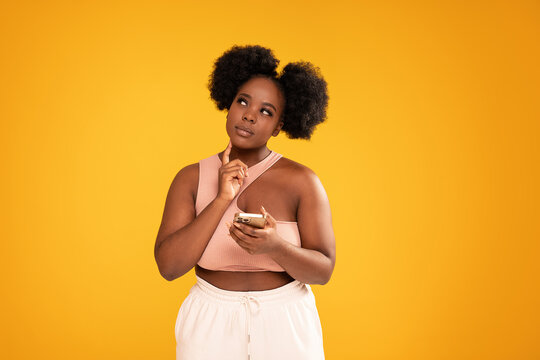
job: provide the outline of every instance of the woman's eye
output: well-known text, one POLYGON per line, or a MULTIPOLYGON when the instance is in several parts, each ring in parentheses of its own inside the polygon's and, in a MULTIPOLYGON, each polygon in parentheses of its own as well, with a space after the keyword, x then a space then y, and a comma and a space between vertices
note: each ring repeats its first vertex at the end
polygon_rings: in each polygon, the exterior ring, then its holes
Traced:
POLYGON ((236 101, 242 105, 247 105, 247 103, 245 99, 241 98, 240 98, 236 101))
POLYGON ((272 116, 272 113, 269 111, 265 109, 262 109, 262 112, 266 114, 264 115, 272 116))

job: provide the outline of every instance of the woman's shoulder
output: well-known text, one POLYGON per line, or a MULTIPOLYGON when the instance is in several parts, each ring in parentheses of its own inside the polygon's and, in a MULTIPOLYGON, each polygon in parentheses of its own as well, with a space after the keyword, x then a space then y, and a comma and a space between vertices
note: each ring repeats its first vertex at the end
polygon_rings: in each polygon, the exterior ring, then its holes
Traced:
POLYGON ((282 156, 278 162, 279 166, 279 170, 284 172, 290 180, 292 180, 301 184, 307 181, 312 181, 318 177, 313 170, 307 166, 286 157, 282 156))
POLYGON ((282 157, 279 162, 281 162, 281 167, 285 172, 281 178, 285 178, 287 187, 292 189, 302 199, 311 198, 326 199, 326 192, 322 183, 319 178, 313 170, 307 166, 287 158, 282 157))
POLYGON ((171 184, 171 188, 178 189, 178 188, 189 189, 192 193, 196 190, 198 186, 199 170, 199 163, 194 163, 185 166, 178 171, 175 176, 171 184))
POLYGON ((185 166, 178 171, 175 177, 188 178, 198 177, 199 167, 199 163, 194 163, 185 166))

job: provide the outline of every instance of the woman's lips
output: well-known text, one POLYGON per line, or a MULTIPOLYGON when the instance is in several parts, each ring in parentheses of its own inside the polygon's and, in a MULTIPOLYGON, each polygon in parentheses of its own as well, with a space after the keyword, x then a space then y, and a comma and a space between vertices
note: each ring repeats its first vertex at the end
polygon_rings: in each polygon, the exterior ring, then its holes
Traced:
POLYGON ((235 127, 237 134, 243 137, 248 137, 254 134, 253 133, 250 129, 248 129, 243 127, 235 126, 235 127))

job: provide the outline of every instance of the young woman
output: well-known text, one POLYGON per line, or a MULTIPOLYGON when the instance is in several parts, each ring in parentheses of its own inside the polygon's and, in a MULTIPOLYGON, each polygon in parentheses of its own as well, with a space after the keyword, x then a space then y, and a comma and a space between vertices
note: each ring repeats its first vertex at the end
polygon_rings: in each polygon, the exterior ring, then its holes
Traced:
POLYGON ((307 62, 289 63, 278 76, 276 69, 279 62, 269 49, 258 46, 234 46, 216 60, 209 84, 211 96, 220 110, 227 110, 226 129, 230 142, 224 151, 181 169, 174 179, 168 192, 162 221, 155 244, 155 258, 160 272, 165 279, 172 280, 185 274, 194 267, 197 281, 180 308, 176 322, 177 359, 235 359, 324 359, 321 325, 310 284, 326 284, 330 279, 335 263, 335 244, 329 202, 321 182, 309 168, 284 157, 266 147, 268 140, 283 130, 290 138, 310 138, 315 126, 325 120, 328 99, 326 83, 315 67, 307 62), (263 229, 232 221, 236 212, 263 214, 266 222, 263 229))

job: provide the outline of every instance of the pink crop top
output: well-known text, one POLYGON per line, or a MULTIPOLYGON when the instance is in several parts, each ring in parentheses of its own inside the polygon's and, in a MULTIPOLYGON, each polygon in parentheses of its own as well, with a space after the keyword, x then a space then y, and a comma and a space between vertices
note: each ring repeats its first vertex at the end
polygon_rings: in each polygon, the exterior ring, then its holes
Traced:
MULTIPOLYGON (((230 237, 225 222, 231 223, 236 212, 246 212, 238 208, 237 200, 241 193, 254 181, 282 157, 282 155, 272 151, 267 157, 249 168, 249 177, 245 178, 242 187, 225 212, 200 259, 197 264, 206 269, 212 270, 233 271, 285 271, 282 267, 265 254, 251 255, 243 249, 230 237)), ((196 201, 196 212, 197 216, 218 194, 218 170, 223 165, 217 154, 199 161, 199 180, 196 201)), ((297 222, 277 221, 276 231, 283 239, 297 246, 301 245, 297 222)))

